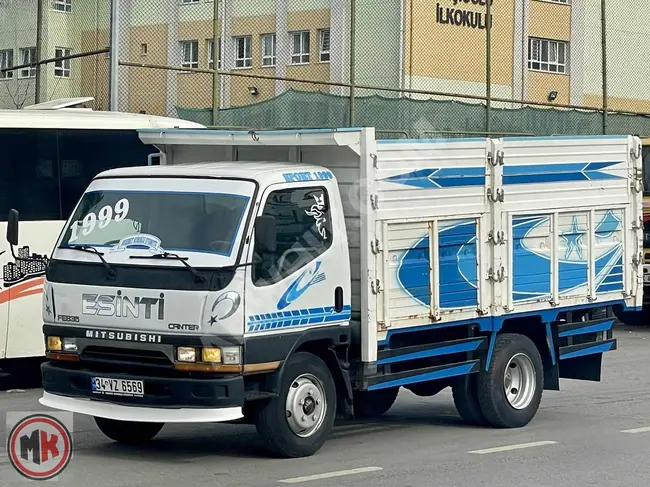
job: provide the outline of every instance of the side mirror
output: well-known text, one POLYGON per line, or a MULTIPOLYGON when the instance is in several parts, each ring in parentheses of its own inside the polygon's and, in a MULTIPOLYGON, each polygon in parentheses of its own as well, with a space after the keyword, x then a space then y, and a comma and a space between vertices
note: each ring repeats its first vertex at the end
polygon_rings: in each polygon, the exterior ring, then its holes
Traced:
POLYGON ((254 241, 255 249, 259 252, 275 252, 277 247, 276 230, 276 221, 274 217, 270 216, 258 216, 255 221, 255 243, 254 241))
POLYGON ((14 209, 10 209, 8 216, 6 238, 9 244, 13 246, 18 246, 19 224, 19 212, 14 209))

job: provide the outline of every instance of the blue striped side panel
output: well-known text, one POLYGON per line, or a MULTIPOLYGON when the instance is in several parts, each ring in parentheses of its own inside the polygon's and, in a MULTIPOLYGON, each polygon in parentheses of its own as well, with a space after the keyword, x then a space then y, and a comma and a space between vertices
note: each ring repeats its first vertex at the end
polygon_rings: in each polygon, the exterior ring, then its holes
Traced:
POLYGON ((607 342, 601 344, 575 351, 562 354, 560 351, 560 359, 562 360, 574 358, 594 354, 607 352, 611 350, 614 346, 614 342, 607 342))
POLYGON ((247 327, 248 333, 264 331, 281 328, 289 328, 310 325, 324 324, 348 320, 351 318, 351 306, 346 304, 341 312, 336 312, 333 306, 269 313, 249 316, 247 327))
POLYGON ((579 335, 583 334, 599 332, 604 331, 609 331, 612 327, 614 323, 614 320, 610 320, 604 322, 591 325, 580 328, 576 328, 560 332, 558 337, 566 337, 579 335))

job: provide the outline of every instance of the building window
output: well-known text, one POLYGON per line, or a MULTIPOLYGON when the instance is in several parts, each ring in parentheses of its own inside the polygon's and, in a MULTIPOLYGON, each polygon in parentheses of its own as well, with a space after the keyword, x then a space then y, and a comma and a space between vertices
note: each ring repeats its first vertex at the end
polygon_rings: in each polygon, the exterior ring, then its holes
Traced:
POLYGON ((242 36, 240 37, 235 37, 236 56, 235 61, 235 68, 247 68, 252 66, 251 42, 252 40, 251 36, 242 36))
POLYGON ((181 65, 185 68, 198 69, 198 41, 193 40, 191 41, 182 41, 181 43, 182 61, 181 65))
POLYGON ((319 42, 320 62, 330 62, 330 29, 323 29, 319 31, 319 42))
POLYGON ((568 42, 536 38, 529 38, 528 49, 528 68, 531 70, 555 73, 567 73, 568 42))
MULTIPOLYGON (((13 50, 0 50, 0 69, 5 69, 12 68, 14 64, 13 63, 13 50)), ((4 71, 0 73, 0 79, 11 79, 14 75, 14 71, 4 71)))
POLYGON ((292 43, 291 58, 291 64, 305 64, 310 62, 310 31, 303 31, 301 32, 295 32, 291 34, 292 43))
POLYGON ((52 9, 56 11, 63 12, 71 12, 72 0, 53 0, 52 3, 52 9))
POLYGON ((199 2, 199 0, 181 0, 181 4, 198 4, 199 2))
MULTIPOLYGON (((20 64, 31 64, 37 62, 36 55, 36 47, 29 47, 27 48, 21 48, 19 52, 21 61, 20 64)), ((31 78, 35 77, 36 73, 36 66, 31 66, 29 67, 20 69, 19 74, 20 78, 31 78)))
MULTIPOLYGON (((209 69, 214 69, 214 40, 209 38, 208 43, 208 61, 209 69)), ((222 67, 222 57, 221 40, 220 38, 217 40, 218 50, 217 68, 219 71, 222 67)))
MULTIPOLYGON (((66 78, 71 76, 71 59, 66 59, 64 60, 59 60, 55 61, 55 68, 54 73, 55 77, 66 78)), ((55 50, 55 57, 57 58, 71 55, 71 48, 57 47, 55 50)))
POLYGON ((276 62, 276 34, 268 34, 262 36, 262 62, 263 66, 275 66, 276 62))
POLYGON ((570 0, 545 0, 553 3, 557 3, 561 4, 570 5, 570 0))

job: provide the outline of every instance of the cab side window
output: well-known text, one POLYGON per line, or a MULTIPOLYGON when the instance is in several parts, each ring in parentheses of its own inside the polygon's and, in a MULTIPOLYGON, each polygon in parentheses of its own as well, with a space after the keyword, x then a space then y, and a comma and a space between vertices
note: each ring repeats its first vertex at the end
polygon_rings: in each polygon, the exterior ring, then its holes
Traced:
POLYGON ((270 193, 263 210, 263 215, 273 217, 276 222, 276 231, 277 247, 274 253, 255 254, 252 272, 253 281, 256 286, 264 286, 278 282, 300 269, 324 253, 332 245, 332 229, 330 217, 329 201, 327 191, 322 187, 310 187, 312 188, 284 189, 270 193))

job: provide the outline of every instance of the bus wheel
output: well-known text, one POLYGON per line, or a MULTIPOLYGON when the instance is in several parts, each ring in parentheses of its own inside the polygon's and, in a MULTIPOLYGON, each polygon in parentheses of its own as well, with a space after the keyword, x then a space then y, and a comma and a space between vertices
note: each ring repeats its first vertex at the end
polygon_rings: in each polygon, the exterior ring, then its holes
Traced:
POLYGON ((492 359, 488 371, 478 373, 478 397, 482 412, 488 422, 496 427, 507 428, 515 428, 524 426, 530 422, 538 410, 543 390, 543 366, 541 357, 535 344, 528 337, 518 334, 502 334, 497 337, 492 359))
POLYGON ((95 417, 95 422, 102 433, 109 438, 119 443, 130 445, 142 444, 150 440, 158 434, 164 425, 164 423, 134 422, 116 420, 98 417, 95 417))
POLYGON ((334 380, 328 367, 318 356, 304 352, 299 352, 289 357, 283 369, 278 395, 256 409, 256 428, 267 449, 283 457, 293 458, 311 456, 319 450, 327 439, 333 427, 336 413, 336 390, 334 380))

